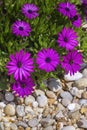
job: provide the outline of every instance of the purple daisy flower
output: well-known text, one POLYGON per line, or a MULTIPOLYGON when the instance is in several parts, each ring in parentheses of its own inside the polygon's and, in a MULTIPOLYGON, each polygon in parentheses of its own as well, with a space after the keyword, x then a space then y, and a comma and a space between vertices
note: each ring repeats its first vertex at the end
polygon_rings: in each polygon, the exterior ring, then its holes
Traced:
POLYGON ((81 26, 82 22, 82 20, 80 14, 76 14, 75 16, 70 18, 71 22, 72 20, 72 25, 78 28, 81 26))
POLYGON ((20 35, 21 37, 28 36, 30 35, 31 29, 30 25, 24 21, 21 21, 17 20, 17 21, 13 23, 12 28, 13 35, 14 33, 16 36, 20 35))
POLYGON ((14 54, 11 54, 10 56, 10 60, 7 64, 6 68, 8 69, 8 73, 9 75, 13 74, 14 75, 14 79, 17 80, 21 80, 25 78, 25 79, 29 78, 27 77, 30 76, 30 73, 33 72, 34 67, 33 64, 33 60, 30 56, 30 53, 26 52, 25 54, 23 50, 20 50, 20 52, 16 52, 15 56, 14 54))
POLYGON ((76 9, 75 5, 70 3, 71 2, 63 2, 59 3, 58 11, 65 16, 69 17, 70 19, 71 16, 75 16, 76 12, 77 12, 76 9))
POLYGON ((40 16, 39 15, 37 11, 40 9, 34 4, 31 4, 28 3, 24 4, 22 8, 22 12, 28 19, 32 19, 38 17, 36 16, 40 16))
POLYGON ((74 49, 74 47, 78 45, 78 41, 76 40, 77 36, 76 32, 73 30, 74 29, 64 27, 60 33, 59 32, 57 42, 60 47, 66 48, 66 50, 70 50, 74 49))
POLYGON ((87 5, 87 0, 81 0, 81 3, 87 5))
POLYGON ((46 49, 42 49, 42 50, 38 52, 36 60, 36 63, 40 66, 38 67, 42 70, 46 70, 44 71, 49 72, 56 70, 55 69, 59 63, 59 57, 58 53, 54 50, 50 48, 46 49))
POLYGON ((20 81, 16 81, 16 82, 12 84, 12 89, 15 95, 17 94, 19 97, 23 97, 26 96, 31 95, 34 90, 34 87, 35 85, 33 80, 30 76, 28 79, 20 81))
POLYGON ((66 56, 63 57, 63 60, 61 64, 63 69, 64 68, 66 72, 66 73, 70 73, 71 76, 73 74, 80 70, 80 66, 83 62, 82 61, 82 54, 78 52, 76 51, 78 50, 73 50, 75 51, 68 52, 66 56))

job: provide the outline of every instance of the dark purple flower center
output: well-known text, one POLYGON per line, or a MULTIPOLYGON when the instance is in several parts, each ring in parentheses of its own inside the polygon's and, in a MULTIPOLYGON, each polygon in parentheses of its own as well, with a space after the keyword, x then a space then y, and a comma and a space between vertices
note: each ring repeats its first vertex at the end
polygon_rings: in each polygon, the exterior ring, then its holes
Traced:
POLYGON ((74 64, 73 63, 73 60, 72 59, 69 61, 70 65, 74 64))
POLYGON ((68 38, 66 37, 64 37, 64 41, 67 42, 68 42, 68 38))
POLYGON ((23 27, 20 26, 19 29, 21 31, 25 30, 23 28, 23 27))
POLYGON ((64 9, 69 12, 71 10, 67 7, 64 9))
POLYGON ((77 20, 78 20, 78 15, 76 15, 70 20, 73 22, 77 20))
POLYGON ((22 64, 19 60, 17 63, 17 67, 20 68, 21 68, 22 64))
POLYGON ((32 9, 31 11, 29 8, 28 13, 32 13, 32 9))
POLYGON ((21 83, 21 87, 24 88, 26 87, 25 83, 21 83))
POLYGON ((48 57, 45 59, 46 63, 50 63, 51 61, 50 57, 48 57))

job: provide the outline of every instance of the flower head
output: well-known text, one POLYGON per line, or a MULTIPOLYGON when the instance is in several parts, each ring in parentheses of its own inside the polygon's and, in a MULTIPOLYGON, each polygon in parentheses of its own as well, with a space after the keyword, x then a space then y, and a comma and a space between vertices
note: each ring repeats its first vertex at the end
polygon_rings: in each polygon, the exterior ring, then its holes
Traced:
POLYGON ((41 70, 45 70, 46 72, 50 72, 55 70, 55 69, 59 63, 59 56, 57 52, 54 50, 49 48, 47 49, 42 49, 42 50, 38 52, 36 62, 39 66, 39 67, 41 70))
POLYGON ((8 73, 9 75, 13 74, 14 75, 14 79, 17 80, 23 80, 24 78, 27 79, 28 77, 29 75, 30 77, 30 73, 33 72, 33 68, 34 68, 33 64, 33 60, 30 56, 30 53, 26 52, 25 54, 23 50, 20 50, 20 52, 16 52, 16 54, 11 54, 10 56, 10 60, 7 64, 6 68, 8 69, 8 73))
POLYGON ((75 16, 70 18, 72 22, 72 25, 78 28, 81 26, 82 22, 82 20, 80 14, 76 14, 75 16))
POLYGON ((75 15, 77 11, 76 12, 76 8, 75 5, 70 3, 71 2, 62 2, 59 4, 58 11, 65 16, 69 17, 70 19, 70 17, 75 15))
POLYGON ((34 90, 34 86, 35 86, 34 82, 30 76, 28 79, 20 81, 16 81, 16 82, 12 84, 12 89, 15 95, 18 94, 19 97, 23 97, 26 96, 31 95, 34 90))
POLYGON ((70 50, 74 49, 74 47, 78 45, 78 42, 76 38, 77 38, 77 34, 76 33, 73 29, 64 27, 62 31, 58 34, 58 40, 57 41, 59 46, 65 48, 67 49, 65 50, 70 50))
POLYGON ((81 3, 87 5, 87 0, 81 0, 81 3))
POLYGON ((29 24, 24 21, 21 21, 17 20, 17 21, 13 23, 12 28, 13 35, 14 34, 17 36, 26 37, 24 36, 29 36, 31 31, 31 28, 29 24))
POLYGON ((68 52, 67 55, 63 57, 63 60, 61 64, 63 69, 64 68, 66 72, 66 73, 70 73, 71 75, 75 73, 80 70, 80 66, 82 63, 82 54, 78 52, 76 51, 78 50, 73 50, 75 51, 68 52))
POLYGON ((22 12, 28 19, 32 19, 38 17, 36 16, 40 16, 39 15, 37 11, 40 9, 34 4, 31 4, 28 3, 24 4, 22 8, 22 12))

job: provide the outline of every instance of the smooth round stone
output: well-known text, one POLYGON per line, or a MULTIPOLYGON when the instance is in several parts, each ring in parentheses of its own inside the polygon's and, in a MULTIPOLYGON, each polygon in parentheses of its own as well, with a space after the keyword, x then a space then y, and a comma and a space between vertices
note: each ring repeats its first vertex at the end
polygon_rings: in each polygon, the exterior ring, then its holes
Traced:
POLYGON ((53 130, 53 127, 51 126, 47 126, 49 127, 44 128, 44 130, 53 130))
POLYGON ((23 128, 27 128, 28 126, 25 122, 21 121, 20 120, 17 124, 17 126, 22 126, 23 128))
POLYGON ((65 92, 61 92, 60 95, 63 99, 67 99, 71 101, 73 100, 73 96, 67 91, 63 91, 65 92))
POLYGON ((9 104, 7 105, 6 106, 4 109, 5 114, 9 116, 14 116, 15 114, 15 109, 13 105, 9 104))
POLYGON ((32 105, 34 108, 38 107, 38 102, 36 101, 35 100, 32 104, 32 105))
POLYGON ((41 95, 37 97, 37 100, 39 107, 45 107, 47 105, 48 101, 46 96, 45 95, 41 95))
POLYGON ((5 99, 10 102, 11 101, 15 100, 14 99, 14 95, 10 92, 6 92, 5 95, 5 99))
POLYGON ((87 99, 80 99, 79 102, 80 105, 87 105, 87 99))
POLYGON ((29 106, 25 106, 25 113, 28 113, 26 114, 31 113, 29 114, 34 114, 34 113, 33 109, 29 106))
POLYGON ((24 106, 20 105, 19 104, 16 108, 17 115, 22 117, 26 115, 25 114, 24 106))
POLYGON ((79 66, 81 66, 80 70, 82 70, 86 68, 87 66, 87 64, 85 63, 83 63, 79 66))
POLYGON ((36 127, 39 123, 38 119, 36 118, 32 118, 34 119, 29 120, 28 125, 31 127, 36 127))
POLYGON ((84 90, 80 90, 76 87, 72 87, 70 90, 70 91, 72 95, 77 97, 80 98, 81 98, 83 91, 84 90))
POLYGON ((29 96, 25 98, 25 104, 27 105, 32 104, 33 101, 34 103, 35 99, 32 95, 29 95, 29 96))
POLYGON ((52 125, 55 121, 55 120, 48 117, 44 118, 42 118, 41 122, 40 122, 43 127, 46 127, 52 125))
POLYGON ((87 99, 87 91, 85 91, 84 93, 83 91, 82 97, 86 99, 87 99))
POLYGON ((10 126, 11 130, 18 130, 17 125, 15 123, 11 123, 10 126))
POLYGON ((33 128, 30 129, 32 130, 37 130, 37 127, 33 127, 33 128))
POLYGON ((57 92, 62 89, 62 85, 60 80, 58 79, 51 78, 46 82, 48 83, 48 87, 51 91, 56 92, 57 92))
POLYGON ((67 108, 71 111, 76 111, 80 109, 82 107, 78 104, 76 103, 72 103, 68 105, 67 108))
POLYGON ((35 93, 35 96, 44 95, 45 95, 44 91, 40 90, 41 89, 36 89, 34 93, 35 93))
POLYGON ((69 99, 62 99, 62 103, 65 107, 71 103, 69 99))
POLYGON ((47 90, 46 93, 47 97, 50 98, 56 98, 56 96, 54 92, 47 90))
POLYGON ((83 89, 87 87, 87 78, 82 78, 78 80, 73 83, 73 86, 75 86, 79 89, 83 89))
POLYGON ((73 126, 67 126, 65 127, 64 127, 60 130, 75 130, 75 127, 73 126))
POLYGON ((64 79, 67 81, 74 81, 82 78, 83 77, 82 73, 78 72, 77 71, 74 75, 70 75, 70 73, 69 73, 65 75, 64 74, 64 79))
POLYGON ((6 105, 4 102, 0 102, 0 108, 3 109, 6 105))

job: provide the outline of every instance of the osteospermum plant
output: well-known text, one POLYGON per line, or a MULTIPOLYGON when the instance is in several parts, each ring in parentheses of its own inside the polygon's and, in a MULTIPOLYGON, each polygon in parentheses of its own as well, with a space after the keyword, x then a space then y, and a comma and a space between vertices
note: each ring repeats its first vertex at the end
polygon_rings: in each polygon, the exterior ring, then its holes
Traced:
MULTIPOLYGON (((81 41, 79 36, 83 34, 81 29, 82 21, 81 15, 77 7, 78 4, 81 4, 77 1, 75 6, 75 2, 70 2, 62 0, 63 1, 54 0, 54 2, 46 1, 41 1, 37 0, 33 3, 31 0, 26 2, 26 4, 24 0, 18 3, 20 3, 19 9, 18 7, 16 11, 16 6, 14 2, 13 3, 13 9, 12 11, 12 7, 7 5, 11 11, 9 13, 10 20, 12 17, 11 13, 14 9, 14 17, 12 21, 8 22, 11 23, 10 28, 5 35, 6 37, 6 41, 2 42, 1 47, 3 51, 6 45, 6 47, 5 51, 7 51, 8 62, 7 62, 6 66, 7 72, 10 78, 11 84, 11 88, 15 95, 17 95, 21 97, 24 97, 29 95, 33 93, 35 86, 39 86, 41 87, 42 80, 45 79, 52 77, 58 78, 58 75, 62 75, 65 73, 70 73, 70 75, 72 75, 78 71, 80 70, 80 65, 83 61, 82 57, 82 53, 79 52, 80 46, 80 41, 81 41)), ((7 22, 4 26, 9 26, 7 22)))

